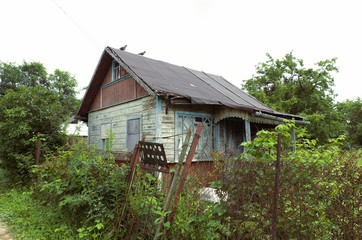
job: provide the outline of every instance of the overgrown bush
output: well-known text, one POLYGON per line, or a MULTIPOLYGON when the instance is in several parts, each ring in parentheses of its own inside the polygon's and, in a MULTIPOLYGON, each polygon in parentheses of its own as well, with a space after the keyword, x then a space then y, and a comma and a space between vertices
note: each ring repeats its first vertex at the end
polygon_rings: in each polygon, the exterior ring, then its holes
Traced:
POLYGON ((65 136, 62 132, 62 124, 66 116, 60 115, 61 105, 59 101, 58 94, 39 85, 34 87, 20 87, 15 91, 11 90, 7 91, 5 95, 0 98, 0 168, 3 168, 10 184, 19 182, 28 183, 30 179, 30 170, 35 161, 36 140, 41 139, 43 140, 42 150, 53 150, 65 141, 65 136))
POLYGON ((196 240, 201 239, 222 239, 229 235, 228 228, 227 219, 224 219, 224 214, 226 210, 220 203, 207 200, 202 200, 201 195, 200 196, 202 187, 196 178, 190 178, 187 183, 179 201, 173 223, 171 228, 169 229, 168 234, 169 239, 192 239, 196 240))
POLYGON ((128 167, 124 165, 120 166, 116 165, 114 159, 110 151, 100 152, 81 141, 71 146, 69 150, 59 150, 56 154, 47 156, 47 161, 33 169, 38 181, 35 185, 37 191, 36 197, 48 203, 56 205, 60 210, 60 212, 69 218, 72 223, 78 227, 80 237, 106 238, 112 236, 113 232, 113 222, 116 221, 116 211, 119 201, 123 200, 126 187, 125 177, 128 172, 128 167))
POLYGON ((316 147, 315 142, 303 138, 303 133, 299 133, 295 152, 290 151, 290 136, 289 132, 293 124, 278 125, 275 132, 260 131, 254 141, 243 144, 247 150, 238 157, 229 160, 223 165, 222 178, 213 184, 219 186, 220 194, 227 197, 223 204, 227 210, 223 217, 230 217, 230 228, 232 232, 232 239, 267 239, 271 237, 272 229, 272 211, 274 192, 277 133, 282 133, 282 142, 281 173, 279 183, 277 218, 278 216, 277 239, 358 239, 362 232, 361 200, 362 188, 362 168, 357 165, 356 160, 362 157, 361 151, 349 154, 341 152, 340 143, 343 137, 332 141, 326 145, 316 147))

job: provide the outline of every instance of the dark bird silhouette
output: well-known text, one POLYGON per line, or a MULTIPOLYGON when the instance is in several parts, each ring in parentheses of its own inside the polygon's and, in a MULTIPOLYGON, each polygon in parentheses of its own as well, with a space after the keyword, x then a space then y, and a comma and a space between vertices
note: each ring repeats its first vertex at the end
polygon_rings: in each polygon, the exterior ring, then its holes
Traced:
POLYGON ((123 51, 126 49, 127 45, 126 45, 122 47, 119 49, 123 51))
POLYGON ((145 51, 138 53, 138 55, 142 55, 142 56, 147 52, 145 51))

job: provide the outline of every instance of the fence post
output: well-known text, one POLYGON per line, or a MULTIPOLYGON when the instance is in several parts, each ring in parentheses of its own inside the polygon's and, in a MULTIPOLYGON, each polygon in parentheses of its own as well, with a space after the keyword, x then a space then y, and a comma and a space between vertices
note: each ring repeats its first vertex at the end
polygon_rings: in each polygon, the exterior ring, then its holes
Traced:
POLYGON ((281 144, 281 133, 278 133, 277 150, 276 167, 275 165, 276 170, 275 179, 275 185, 273 203, 273 210, 272 215, 273 213, 272 220, 272 240, 276 240, 277 238, 277 221, 278 223, 277 214, 278 201, 279 185, 280 165, 281 144))
POLYGON ((296 145, 295 147, 296 143, 295 131, 295 127, 293 126, 292 126, 291 131, 292 148, 293 153, 295 150, 296 152, 296 145))
POLYGON ((185 165, 182 172, 179 184, 177 190, 173 205, 172 211, 169 217, 169 220, 172 224, 175 213, 178 202, 185 183, 188 171, 195 153, 196 149, 203 127, 202 123, 201 122, 198 126, 191 145, 186 161, 185 165))
POLYGON ((181 169, 186 153, 188 147, 192 132, 192 129, 190 129, 183 144, 181 153, 180 154, 177 165, 176 165, 173 179, 168 193, 162 210, 163 214, 160 218, 160 222, 158 224, 154 238, 154 240, 160 239, 159 238, 159 234, 160 232, 166 217, 164 215, 167 211, 171 202, 172 198, 180 173, 181 169))
POLYGON ((35 165, 39 165, 40 159, 41 141, 39 138, 37 141, 37 146, 35 160, 35 165))

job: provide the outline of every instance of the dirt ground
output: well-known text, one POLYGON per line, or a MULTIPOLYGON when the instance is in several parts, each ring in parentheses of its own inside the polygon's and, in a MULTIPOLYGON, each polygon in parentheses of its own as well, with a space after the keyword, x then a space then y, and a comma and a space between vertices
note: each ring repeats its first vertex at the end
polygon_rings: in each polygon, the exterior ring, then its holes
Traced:
POLYGON ((6 229, 6 227, 0 220, 0 240, 16 240, 10 236, 10 232, 9 231, 7 227, 6 229))

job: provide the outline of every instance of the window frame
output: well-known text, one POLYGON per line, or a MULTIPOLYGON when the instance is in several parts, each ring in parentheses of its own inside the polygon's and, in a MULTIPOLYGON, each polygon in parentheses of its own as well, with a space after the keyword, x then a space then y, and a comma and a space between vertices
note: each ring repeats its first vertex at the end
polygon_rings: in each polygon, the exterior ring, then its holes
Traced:
POLYGON ((109 139, 109 135, 107 138, 107 133, 102 131, 108 131, 105 129, 107 129, 106 126, 104 130, 103 130, 103 126, 104 126, 108 125, 109 133, 110 134, 112 133, 111 122, 112 121, 107 121, 105 122, 101 122, 100 127, 100 146, 99 144, 100 149, 104 150, 109 139))
POLYGON ((127 149, 131 151, 135 150, 133 149, 128 149, 129 140, 128 127, 129 121, 137 119, 139 119, 139 131, 140 129, 139 136, 139 140, 137 141, 141 140, 142 132, 142 115, 135 115, 137 116, 128 117, 126 120, 126 125, 125 136, 126 134, 125 139, 126 137, 125 142, 125 149, 127 149))
MULTIPOLYGON (((200 153, 204 155, 206 154, 200 151, 201 146, 200 143, 205 137, 203 137, 207 128, 205 128, 205 124, 204 119, 209 119, 209 123, 211 124, 211 129, 210 131, 211 137, 209 136, 205 139, 211 139, 211 143, 210 152, 218 148, 219 137, 218 124, 214 124, 214 115, 212 114, 193 112, 179 111, 175 111, 175 132, 176 138, 175 136, 174 154, 174 158, 176 162, 178 160, 178 156, 181 151, 182 145, 186 136, 187 132, 184 132, 183 125, 180 121, 180 116, 182 116, 182 121, 184 121, 184 118, 193 118, 193 135, 195 132, 197 127, 196 123, 201 122, 196 120, 196 118, 201 118, 201 121, 203 123, 204 127, 200 137, 198 146, 197 147, 195 153, 194 161, 211 161, 212 159, 211 154, 206 152, 207 158, 203 158, 199 159, 198 156, 200 153), (179 129, 180 125, 181 124, 182 129, 179 129)), ((190 147, 189 145, 188 151, 190 147)))
POLYGON ((112 62, 112 82, 119 80, 121 77, 121 73, 122 67, 120 63, 118 61, 114 60, 112 62), (117 78, 117 74, 118 72, 118 76, 117 78))

